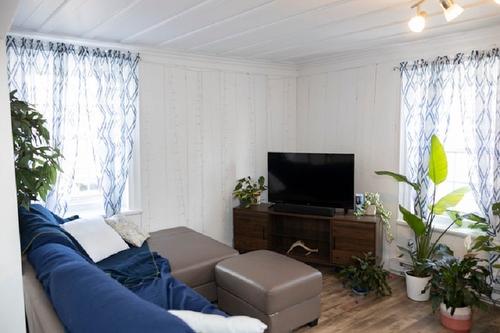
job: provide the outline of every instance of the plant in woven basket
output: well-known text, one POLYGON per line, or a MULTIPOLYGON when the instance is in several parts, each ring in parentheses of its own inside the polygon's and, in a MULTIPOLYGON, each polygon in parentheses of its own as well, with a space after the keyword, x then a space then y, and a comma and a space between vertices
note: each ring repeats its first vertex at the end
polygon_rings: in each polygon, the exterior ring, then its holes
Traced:
POLYGON ((58 171, 61 171, 59 164, 59 160, 62 156, 59 150, 49 145, 50 135, 46 127, 46 121, 41 114, 34 109, 33 106, 24 101, 20 100, 15 96, 16 91, 12 91, 10 95, 11 118, 14 149, 15 167, 17 194, 18 205, 29 208, 31 201, 40 200, 45 200, 52 187, 56 181, 58 171))

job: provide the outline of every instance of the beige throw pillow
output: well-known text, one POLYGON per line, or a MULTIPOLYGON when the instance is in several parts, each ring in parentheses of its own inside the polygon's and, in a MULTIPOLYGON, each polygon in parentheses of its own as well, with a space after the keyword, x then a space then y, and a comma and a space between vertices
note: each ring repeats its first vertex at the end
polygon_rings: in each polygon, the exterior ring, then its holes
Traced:
POLYGON ((150 236, 148 233, 142 232, 138 226, 133 222, 125 216, 121 214, 118 214, 111 217, 105 219, 106 223, 112 227, 124 240, 133 245, 137 247, 142 246, 145 240, 150 236))

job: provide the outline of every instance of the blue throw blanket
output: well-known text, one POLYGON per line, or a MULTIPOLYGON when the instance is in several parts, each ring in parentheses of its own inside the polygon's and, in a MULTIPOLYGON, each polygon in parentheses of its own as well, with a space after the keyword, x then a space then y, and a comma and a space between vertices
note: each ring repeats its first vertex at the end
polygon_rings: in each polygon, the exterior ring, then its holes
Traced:
POLYGON ((180 332, 194 333, 185 323, 167 312, 168 309, 189 310, 207 313, 225 315, 206 299, 184 284, 171 276, 168 261, 155 253, 151 253, 147 244, 139 248, 133 248, 121 252, 102 261, 95 265, 77 242, 59 226, 59 220, 38 207, 27 212, 23 207, 19 210, 22 250, 28 254, 28 259, 32 264, 60 319, 68 332, 180 332))

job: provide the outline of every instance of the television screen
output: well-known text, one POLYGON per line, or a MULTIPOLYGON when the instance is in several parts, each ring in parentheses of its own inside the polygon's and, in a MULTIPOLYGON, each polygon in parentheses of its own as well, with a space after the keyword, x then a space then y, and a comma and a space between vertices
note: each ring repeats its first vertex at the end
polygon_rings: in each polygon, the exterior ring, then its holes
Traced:
POLYGON ((354 154, 329 154, 307 153, 273 153, 268 153, 268 173, 269 201, 275 203, 284 203, 336 208, 353 208, 354 186, 354 154))

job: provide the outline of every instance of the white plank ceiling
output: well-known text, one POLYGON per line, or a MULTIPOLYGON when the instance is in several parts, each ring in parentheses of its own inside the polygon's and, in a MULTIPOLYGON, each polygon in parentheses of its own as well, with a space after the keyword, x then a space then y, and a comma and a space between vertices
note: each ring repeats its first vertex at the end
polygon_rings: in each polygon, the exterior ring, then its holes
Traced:
POLYGON ((492 0, 455 0, 467 10, 459 18, 450 23, 446 23, 437 0, 429 0, 422 6, 429 14, 425 31, 419 34, 411 33, 406 24, 415 12, 409 8, 416 1, 400 0, 22 0, 14 22, 13 31, 32 32, 129 44, 162 49, 211 55, 267 60, 279 62, 303 63, 329 55, 392 45, 487 27, 498 26, 500 36, 500 6, 492 0))

